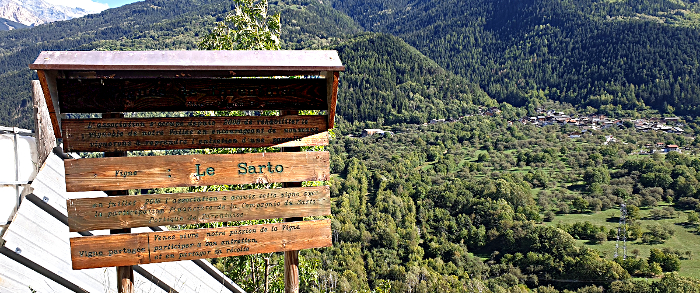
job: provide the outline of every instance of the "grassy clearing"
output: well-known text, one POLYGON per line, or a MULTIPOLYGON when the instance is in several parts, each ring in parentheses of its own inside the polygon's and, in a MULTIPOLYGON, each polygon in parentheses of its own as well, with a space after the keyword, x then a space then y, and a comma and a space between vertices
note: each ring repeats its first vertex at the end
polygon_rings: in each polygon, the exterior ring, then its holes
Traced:
MULTIPOLYGON (((695 228, 687 227, 678 224, 686 222, 686 216, 684 212, 679 212, 679 218, 655 220, 644 218, 649 215, 651 209, 640 211, 643 219, 639 220, 645 232, 646 226, 651 224, 656 223, 672 228, 675 232, 674 236, 662 244, 653 244, 655 245, 643 244, 640 240, 627 242, 627 256, 633 256, 632 251, 638 248, 640 257, 647 258, 651 249, 656 248, 662 249, 666 247, 683 252, 688 251, 692 251, 692 258, 681 260, 681 266, 680 275, 689 277, 700 278, 700 235, 694 234, 695 228)), ((558 223, 571 224, 577 222, 583 222, 588 221, 597 226, 604 226, 608 229, 618 227, 617 217, 620 215, 619 210, 612 209, 590 214, 575 214, 557 215, 552 222, 544 224, 554 226, 558 223), (612 216, 615 220, 609 221, 612 216)), ((593 245, 584 240, 577 240, 580 245, 599 250, 607 259, 613 259, 615 252, 615 241, 607 241, 601 244, 593 245)), ((622 243, 620 243, 620 253, 622 253, 622 243)))

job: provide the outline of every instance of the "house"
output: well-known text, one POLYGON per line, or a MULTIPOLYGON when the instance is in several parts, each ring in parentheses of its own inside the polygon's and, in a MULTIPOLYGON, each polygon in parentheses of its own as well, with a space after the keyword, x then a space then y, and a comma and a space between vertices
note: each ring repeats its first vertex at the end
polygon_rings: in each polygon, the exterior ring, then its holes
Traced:
POLYGON ((373 136, 374 135, 379 135, 383 136, 387 134, 391 134, 391 132, 382 130, 380 129, 364 129, 361 135, 361 137, 373 136))
POLYGON ((575 133, 571 133, 569 136, 569 138, 580 138, 582 134, 581 132, 573 132, 575 133))
POLYGON ((489 116, 494 116, 492 115, 500 114, 501 112, 501 110, 496 107, 491 107, 491 108, 487 110, 485 114, 489 116))
POLYGON ((681 152, 680 147, 679 149, 678 145, 667 145, 665 150, 663 151, 668 152, 673 152, 673 151, 677 152, 681 152))
POLYGON ((615 123, 611 121, 607 121, 607 120, 603 122, 601 126, 602 129, 606 129, 610 128, 615 125, 615 123))
POLYGON ((671 131, 668 132, 675 133, 682 133, 685 131, 682 128, 678 127, 673 127, 671 131))
POLYGON ((608 136, 606 136, 606 141, 602 144, 607 145, 610 143, 614 143, 617 142, 616 138, 613 137, 615 136, 610 135, 608 136))
POLYGON ((669 123, 676 123, 680 122, 680 118, 678 117, 666 117, 665 119, 664 117, 664 122, 669 123))

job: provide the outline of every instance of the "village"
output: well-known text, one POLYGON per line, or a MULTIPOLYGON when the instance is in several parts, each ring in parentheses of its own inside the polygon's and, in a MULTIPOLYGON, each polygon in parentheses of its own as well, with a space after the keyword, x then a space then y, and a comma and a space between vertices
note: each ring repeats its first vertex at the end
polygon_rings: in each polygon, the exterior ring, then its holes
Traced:
MULTIPOLYGON (((542 127, 553 125, 578 127, 579 131, 574 131, 568 134, 571 139, 579 138, 586 133, 591 131, 608 129, 613 127, 624 128, 629 128, 633 127, 638 131, 646 132, 655 131, 682 135, 687 133, 682 129, 686 126, 680 117, 658 117, 634 119, 624 119, 610 118, 605 115, 571 115, 554 110, 550 110, 539 108, 537 110, 538 116, 527 116, 517 120, 509 121, 508 124, 512 125, 516 123, 526 124, 530 124, 542 127)), ((687 146, 681 147, 675 144, 667 144, 663 142, 658 142, 654 144, 644 144, 636 154, 647 155, 659 152, 660 153, 693 151, 692 146, 687 146)), ((377 135, 381 136, 394 134, 393 132, 381 129, 364 129, 359 136, 364 137, 377 135)), ((480 108, 478 116, 488 116, 492 117, 500 114, 501 110, 496 107, 480 108)), ((476 115, 466 115, 458 118, 444 119, 433 119, 429 122, 422 125, 428 125, 449 122, 456 122, 464 118, 476 115)), ((606 135, 604 145, 618 142, 617 138, 612 135, 606 135)), ((693 141, 696 137, 686 136, 688 141, 693 141)), ((351 133, 349 137, 355 137, 351 133)))

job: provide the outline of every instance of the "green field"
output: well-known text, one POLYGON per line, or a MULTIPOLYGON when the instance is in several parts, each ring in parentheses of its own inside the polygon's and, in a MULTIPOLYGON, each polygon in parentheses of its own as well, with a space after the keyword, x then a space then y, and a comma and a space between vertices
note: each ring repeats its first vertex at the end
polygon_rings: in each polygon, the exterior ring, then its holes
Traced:
MULTIPOLYGON (((651 245, 642 243, 641 240, 631 241, 627 241, 627 255, 633 258, 632 250, 638 249, 640 253, 640 257, 647 258, 651 248, 657 248, 662 249, 666 247, 683 252, 690 251, 693 253, 691 259, 681 259, 681 266, 680 275, 700 278, 700 235, 694 234, 695 228, 690 227, 686 228, 677 224, 686 222, 687 217, 684 212, 677 211, 678 217, 670 219, 653 220, 644 218, 649 215, 651 209, 641 209, 642 220, 637 220, 640 221, 644 231, 646 231, 646 226, 655 222, 672 228, 675 232, 674 236, 662 244, 655 244, 651 245)), ((588 221, 597 226, 603 225, 607 228, 614 228, 618 226, 618 222, 609 222, 608 218, 613 217, 617 218, 620 214, 619 210, 612 209, 608 210, 589 214, 573 214, 557 215, 553 221, 545 224, 555 226, 559 223, 571 223, 588 221)), ((600 244, 589 244, 587 240, 576 240, 581 245, 598 250, 604 257, 610 259, 614 258, 615 250, 615 240, 607 241, 600 244)), ((620 253, 622 253, 622 242, 620 242, 620 253)))

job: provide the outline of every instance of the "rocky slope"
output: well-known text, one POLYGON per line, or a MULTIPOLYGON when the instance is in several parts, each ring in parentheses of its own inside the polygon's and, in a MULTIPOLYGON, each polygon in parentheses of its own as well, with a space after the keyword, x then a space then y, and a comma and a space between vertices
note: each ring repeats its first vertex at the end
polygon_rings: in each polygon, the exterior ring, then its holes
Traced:
POLYGON ((29 26, 33 26, 50 22, 70 19, 83 16, 89 14, 98 12, 100 11, 91 11, 81 8, 55 5, 43 0, 0 0, 0 18, 2 18, 29 26))

